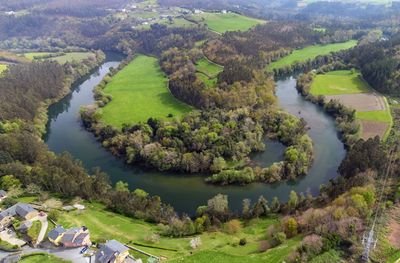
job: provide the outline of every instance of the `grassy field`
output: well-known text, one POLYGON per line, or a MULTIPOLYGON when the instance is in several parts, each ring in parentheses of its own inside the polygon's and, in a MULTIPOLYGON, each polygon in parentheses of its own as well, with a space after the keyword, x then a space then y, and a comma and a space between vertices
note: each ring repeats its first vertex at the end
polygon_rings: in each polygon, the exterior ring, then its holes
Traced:
POLYGON ((211 77, 214 77, 218 75, 223 69, 224 68, 220 66, 207 60, 206 58, 203 58, 198 61, 197 60, 196 69, 201 72, 202 72, 211 77))
POLYGON ((323 74, 316 75, 311 86, 310 92, 314 95, 329 95, 350 94, 370 92, 371 91, 368 84, 363 79, 360 73, 355 71, 345 70, 340 71, 334 71, 323 74))
POLYGON ((297 62, 304 62, 308 60, 311 60, 315 58, 320 55, 326 55, 330 53, 348 49, 353 47, 358 44, 356 40, 350 40, 350 41, 325 45, 315 45, 303 48, 304 49, 295 50, 289 55, 269 64, 267 67, 268 70, 272 71, 273 69, 282 68, 293 64, 297 62))
POLYGON ((195 17, 201 17, 210 30, 215 31, 219 33, 223 33, 229 31, 245 31, 257 25, 265 22, 265 21, 249 17, 244 16, 234 13, 229 13, 225 14, 219 13, 202 13, 204 14, 195 15, 195 17))
POLYGON ((191 108, 178 100, 170 93, 167 87, 167 79, 161 71, 158 64, 157 59, 149 56, 140 55, 127 66, 115 75, 111 81, 104 90, 105 93, 112 95, 112 101, 103 108, 101 118, 104 123, 112 125, 116 127, 122 127, 123 123, 130 124, 141 122, 146 122, 150 117, 166 119, 170 113, 175 117, 180 117, 189 112, 191 108))
MULTIPOLYGON (((91 233, 92 240, 107 239, 113 238, 125 243, 136 243, 152 245, 164 248, 175 249, 178 251, 171 251, 144 247, 133 245, 155 255, 167 257, 167 262, 278 262, 282 262, 290 252, 296 248, 302 237, 297 237, 289 240, 280 246, 262 253, 258 253, 258 249, 259 241, 265 237, 266 230, 270 225, 278 222, 279 218, 256 219, 252 220, 238 232, 234 234, 230 234, 223 232, 207 232, 199 235, 203 244, 197 249, 193 251, 188 244, 193 237, 177 238, 160 237, 158 243, 152 244, 147 241, 147 237, 159 231, 156 225, 147 223, 140 220, 133 219, 104 210, 103 205, 85 203, 87 209, 83 211, 62 212, 57 223, 67 227, 80 226, 84 225, 88 227, 91 233), (240 238, 246 238, 247 242, 246 246, 238 246, 240 238)), ((131 253, 136 257, 146 258, 136 253, 131 253)))
MULTIPOLYGON (((46 58, 50 60, 55 60, 61 64, 65 64, 66 62, 77 61, 81 61, 89 57, 95 55, 91 52, 68 52, 70 53, 65 53, 65 55, 57 56, 58 57, 46 58)), ((45 57, 51 54, 50 52, 31 52, 29 53, 24 53, 24 56, 29 59, 32 60, 36 59, 40 59, 40 57, 45 57)))
POLYGON ((34 253, 36 254, 27 255, 23 256, 21 260, 18 262, 25 263, 64 263, 71 262, 56 257, 52 255, 43 253, 34 253))
POLYGON ((7 69, 7 65, 4 64, 0 64, 0 73, 1 73, 7 69))
POLYGON ((211 88, 215 86, 217 83, 217 77, 211 78, 210 78, 206 75, 202 73, 196 73, 196 76, 202 80, 205 84, 207 88, 211 88))
POLYGON ((392 121, 392 117, 389 109, 385 110, 377 111, 357 112, 356 113, 356 118, 362 120, 378 121, 379 122, 391 123, 392 121))

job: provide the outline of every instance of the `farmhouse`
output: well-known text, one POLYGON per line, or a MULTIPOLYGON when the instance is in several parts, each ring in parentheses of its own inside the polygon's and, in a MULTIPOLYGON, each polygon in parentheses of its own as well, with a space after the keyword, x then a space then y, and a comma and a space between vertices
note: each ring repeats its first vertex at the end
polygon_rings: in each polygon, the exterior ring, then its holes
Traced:
POLYGON ((49 241, 58 246, 60 245, 67 248, 72 248, 85 246, 89 246, 91 245, 90 234, 88 228, 84 227, 77 227, 65 230, 62 226, 57 226, 56 228, 49 232, 48 237, 49 241))
POLYGON ((31 220, 36 217, 38 216, 38 211, 34 209, 31 205, 23 203, 17 203, 17 204, 5 210, 0 213, 0 222, 1 224, 2 220, 8 217, 18 217, 24 220, 31 220))
POLYGON ((129 250, 126 246, 115 240, 111 240, 101 246, 99 250, 96 254, 95 262, 98 263, 120 263, 125 262, 129 255, 129 250))

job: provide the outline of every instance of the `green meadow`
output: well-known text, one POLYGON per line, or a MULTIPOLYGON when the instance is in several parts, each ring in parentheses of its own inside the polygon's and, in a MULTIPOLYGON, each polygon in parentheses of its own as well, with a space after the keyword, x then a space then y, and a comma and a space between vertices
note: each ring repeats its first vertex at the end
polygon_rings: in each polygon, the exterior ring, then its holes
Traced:
MULTIPOLYGON (((166 257, 166 262, 203 262, 207 263, 216 262, 255 262, 283 262, 289 253, 298 247, 301 241, 302 237, 300 236, 290 239, 285 242, 280 246, 262 253, 258 253, 259 241, 265 238, 267 228, 271 225, 279 222, 279 218, 275 217, 250 220, 245 226, 242 222, 242 228, 234 233, 227 233, 223 231, 211 232, 206 232, 199 235, 203 245, 194 250, 190 248, 189 242, 193 237, 172 238, 160 236, 158 240, 154 243, 149 243, 148 238, 160 231, 157 225, 144 222, 145 221, 130 218, 107 211, 103 205, 92 203, 85 203, 86 209, 81 211, 62 212, 57 222, 65 227, 81 226, 84 225, 88 227, 90 231, 92 240, 97 241, 107 239, 116 239, 123 243, 132 245, 154 255, 166 257), (241 238, 247 239, 247 244, 243 246, 238 245, 241 238), (132 243, 156 246, 156 248, 143 247, 132 243), (158 249, 160 248, 166 248, 171 250, 158 249)), ((131 251, 132 256, 139 257, 145 260, 147 258, 135 252, 131 251)))
POLYGON ((311 86, 310 92, 314 95, 332 95, 349 94, 364 93, 372 91, 369 86, 362 77, 360 73, 356 71, 344 70, 339 71, 335 71, 329 72, 325 74, 320 74, 316 75, 311 86))
POLYGON ((181 117, 190 111, 191 107, 181 102, 172 95, 168 89, 167 84, 168 80, 162 72, 159 66, 156 58, 143 55, 139 55, 124 68, 115 75, 105 88, 104 93, 112 95, 112 101, 101 109, 101 120, 105 123, 120 128, 124 124, 131 124, 141 122, 146 122, 150 117, 163 119, 167 119, 170 114, 174 117, 181 117))
POLYGON ((32 254, 24 255, 19 262, 22 263, 64 263, 71 262, 56 257, 52 255, 43 253, 34 253, 32 254))
POLYGON ((228 13, 224 14, 220 13, 202 13, 204 14, 195 15, 201 17, 210 30, 215 31, 219 33, 223 33, 229 31, 246 31, 255 26, 259 24, 265 23, 265 21, 245 16, 234 13, 228 13))
POLYGON ((65 64, 66 62, 77 61, 81 61, 89 57, 95 55, 91 52, 69 52, 59 56, 48 58, 45 57, 53 53, 49 52, 31 52, 29 53, 24 53, 24 56, 30 60, 39 59, 39 60, 43 58, 56 61, 61 64, 65 64))
POLYGON ((298 62, 303 62, 314 59, 320 55, 326 55, 332 52, 337 52, 343 50, 349 49, 357 45, 357 40, 348 40, 350 41, 339 43, 330 44, 324 45, 315 45, 306 47, 298 50, 294 50, 291 54, 269 64, 267 68, 270 72, 274 69, 282 68, 286 66, 289 66, 298 62))
POLYGON ((203 58, 196 62, 196 69, 200 72, 204 73, 209 76, 212 77, 214 77, 218 75, 223 69, 223 67, 211 62, 205 58, 203 58))

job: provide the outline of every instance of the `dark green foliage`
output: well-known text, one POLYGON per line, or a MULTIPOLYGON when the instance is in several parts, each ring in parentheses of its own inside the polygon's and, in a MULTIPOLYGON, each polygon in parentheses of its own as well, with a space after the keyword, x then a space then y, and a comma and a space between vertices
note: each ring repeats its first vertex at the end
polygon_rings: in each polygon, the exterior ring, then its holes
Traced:
POLYGON ((384 168, 387 161, 387 155, 385 150, 378 137, 376 137, 373 139, 371 138, 366 141, 362 140, 357 141, 353 146, 348 152, 345 158, 339 167, 339 171, 342 176, 348 177, 352 177, 361 172, 364 172, 370 169, 381 172, 384 168))

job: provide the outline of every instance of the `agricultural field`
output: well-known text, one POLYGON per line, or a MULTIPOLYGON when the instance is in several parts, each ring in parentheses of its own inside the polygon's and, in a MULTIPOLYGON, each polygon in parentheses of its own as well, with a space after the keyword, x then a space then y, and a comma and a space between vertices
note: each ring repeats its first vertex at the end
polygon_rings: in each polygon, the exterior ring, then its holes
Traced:
POLYGON ((25 53, 24 56, 29 59, 31 60, 38 59, 38 60, 42 59, 41 56, 44 59, 52 60, 56 61, 61 64, 64 64, 68 62, 75 61, 81 61, 89 57, 95 55, 91 52, 69 52, 62 55, 49 58, 45 58, 52 54, 51 52, 31 52, 29 53, 25 53))
POLYGON ((356 71, 342 70, 343 71, 334 71, 321 75, 316 75, 313 81, 310 92, 314 95, 336 95, 343 94, 366 93, 371 91, 368 85, 362 77, 360 73, 356 71))
MULTIPOLYGON (((85 203, 87 209, 80 211, 62 212, 56 223, 67 227, 85 225, 90 229, 92 240, 97 241, 114 238, 126 244, 128 243, 156 256, 162 256, 166 258, 168 262, 245 262, 282 262, 287 256, 292 251, 300 244, 301 236, 290 239, 280 246, 262 253, 258 253, 259 241, 265 237, 266 230, 270 225, 278 222, 278 218, 273 217, 265 219, 255 219, 250 221, 246 226, 241 228, 238 232, 231 234, 223 232, 208 232, 198 235, 203 243, 198 249, 194 250, 190 248, 189 243, 193 237, 178 238, 171 238, 159 236, 157 242, 149 242, 149 237, 159 232, 158 226, 144 222, 140 220, 128 218, 105 210, 104 206, 96 203, 85 203), (243 246, 238 245, 240 238, 246 238, 247 244, 243 246), (158 248, 143 247, 139 244, 154 246, 158 248)), ((142 255, 132 252, 132 255, 145 259, 142 255)))
POLYGON ((197 73, 196 75, 205 83, 207 87, 214 87, 217 82, 217 77, 219 73, 223 70, 223 67, 214 63, 213 63, 205 58, 203 58, 198 61, 196 65, 197 73))
POLYGON ((255 26, 259 24, 265 23, 265 21, 245 16, 234 13, 225 13, 227 14, 219 13, 204 13, 200 14, 194 15, 194 17, 197 21, 200 18, 207 26, 211 30, 220 33, 224 33, 228 31, 246 31, 255 26))
POLYGON ((357 45, 357 40, 348 40, 350 41, 339 43, 330 44, 324 45, 315 45, 306 47, 301 49, 295 50, 289 55, 269 64, 267 68, 270 72, 274 69, 282 68, 296 63, 297 62, 303 62, 314 59, 318 56, 323 55, 327 55, 332 52, 337 52, 343 50, 349 49, 357 45))
POLYGON ((101 111, 101 119, 104 123, 121 128, 123 124, 131 124, 141 122, 146 122, 150 117, 162 119, 166 119, 172 116, 179 118, 190 111, 191 107, 177 100, 169 91, 167 85, 167 79, 160 69, 156 58, 143 55, 139 55, 128 65, 114 76, 109 84, 105 87, 104 92, 112 96, 112 101, 105 106, 101 111))
POLYGON ((392 123, 392 118, 389 106, 385 97, 373 91, 371 87, 365 81, 359 72, 352 70, 342 70, 340 71, 334 71, 323 74, 316 75, 311 86, 310 93, 316 96, 324 95, 327 101, 332 100, 337 100, 346 106, 356 110, 356 119, 360 121, 361 126, 362 138, 366 139, 378 135, 382 138, 386 138, 388 136, 392 123))

